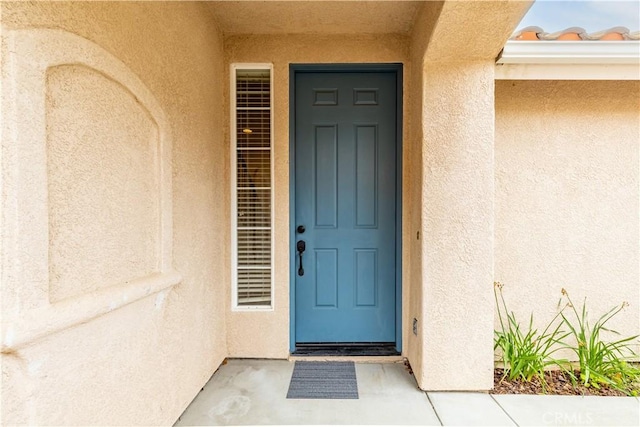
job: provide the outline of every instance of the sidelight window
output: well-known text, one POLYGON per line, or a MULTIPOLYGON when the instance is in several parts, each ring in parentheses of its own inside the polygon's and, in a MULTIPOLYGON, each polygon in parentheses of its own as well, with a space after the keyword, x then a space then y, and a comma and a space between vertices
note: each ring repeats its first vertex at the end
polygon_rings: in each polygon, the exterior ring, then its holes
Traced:
POLYGON ((233 305, 234 309, 256 309, 273 307, 273 161, 272 138, 272 66, 268 64, 234 64, 231 68, 231 90, 232 200, 232 252, 233 305))

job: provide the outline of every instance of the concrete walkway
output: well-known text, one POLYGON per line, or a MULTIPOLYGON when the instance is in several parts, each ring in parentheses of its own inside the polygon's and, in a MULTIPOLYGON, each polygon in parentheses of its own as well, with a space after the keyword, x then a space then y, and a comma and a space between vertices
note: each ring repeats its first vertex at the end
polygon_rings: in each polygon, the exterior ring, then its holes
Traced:
POLYGON ((640 402, 637 398, 615 397, 544 396, 522 395, 492 395, 483 393, 433 392, 426 393, 419 390, 413 378, 402 363, 356 363, 359 395, 359 400, 327 400, 285 399, 294 363, 281 360, 231 360, 218 370, 178 420, 175 426, 198 425, 355 425, 370 425, 521 426, 567 426, 572 425, 615 426, 640 426, 640 402))

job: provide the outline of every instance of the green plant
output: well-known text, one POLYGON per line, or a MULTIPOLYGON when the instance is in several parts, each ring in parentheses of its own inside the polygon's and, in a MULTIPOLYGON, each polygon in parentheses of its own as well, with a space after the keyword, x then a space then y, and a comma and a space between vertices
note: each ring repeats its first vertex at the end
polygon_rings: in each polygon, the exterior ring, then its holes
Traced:
POLYGON ((564 346, 562 340, 568 336, 570 332, 564 332, 561 328, 562 322, 558 320, 562 313, 562 310, 549 322, 541 334, 533 326, 533 314, 530 315, 529 323, 526 330, 522 329, 514 313, 508 310, 502 293, 503 283, 494 282, 494 295, 501 329, 494 331, 494 351, 500 348, 499 356, 504 365, 504 377, 508 377, 510 381, 518 377, 530 382, 533 377, 539 377, 543 390, 547 389, 544 374, 545 368, 551 365, 556 365, 566 371, 567 360, 553 358, 553 354, 564 346))
POLYGON ((579 364, 579 378, 584 386, 598 388, 603 384, 632 395, 638 395, 638 382, 640 382, 640 368, 627 362, 638 356, 631 347, 632 343, 639 335, 622 338, 614 341, 605 341, 602 336, 603 332, 620 335, 617 331, 607 328, 606 324, 629 304, 624 302, 605 313, 591 327, 589 323, 585 297, 580 313, 572 302, 566 290, 562 288, 562 295, 569 301, 565 306, 571 307, 572 320, 561 311, 562 318, 576 342, 575 346, 568 347, 576 354, 579 364))

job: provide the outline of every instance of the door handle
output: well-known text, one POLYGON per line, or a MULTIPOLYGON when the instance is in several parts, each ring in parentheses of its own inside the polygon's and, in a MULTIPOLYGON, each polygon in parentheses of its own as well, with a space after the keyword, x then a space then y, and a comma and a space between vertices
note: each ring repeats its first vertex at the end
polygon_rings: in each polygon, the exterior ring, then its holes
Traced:
POLYGON ((299 240, 296 245, 299 257, 299 264, 298 275, 303 277, 304 273, 303 262, 303 257, 302 259, 303 254, 306 249, 306 245, 305 241, 301 240, 299 240))

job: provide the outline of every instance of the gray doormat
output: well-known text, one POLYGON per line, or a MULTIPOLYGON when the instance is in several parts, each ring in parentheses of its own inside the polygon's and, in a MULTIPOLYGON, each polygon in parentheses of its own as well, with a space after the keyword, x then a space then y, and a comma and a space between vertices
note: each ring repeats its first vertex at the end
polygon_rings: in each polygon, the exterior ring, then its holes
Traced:
POLYGON ((314 362, 296 361, 293 372, 286 399, 359 399, 355 366, 353 362, 314 362))

